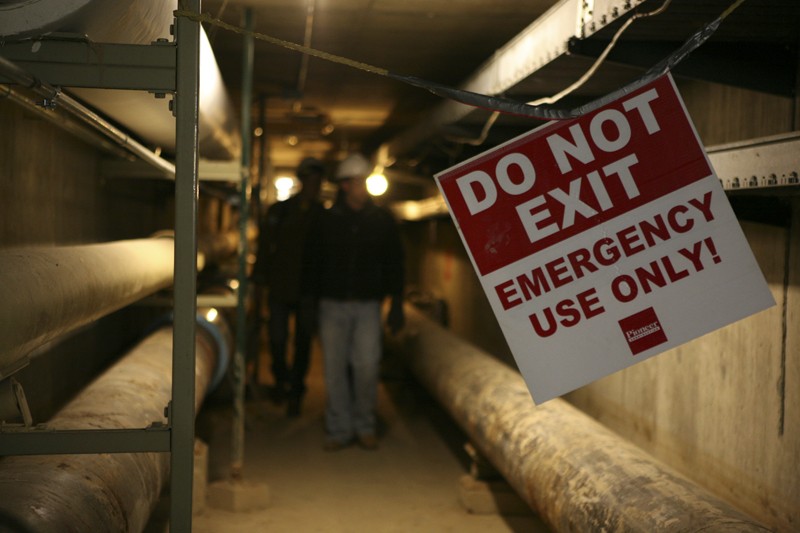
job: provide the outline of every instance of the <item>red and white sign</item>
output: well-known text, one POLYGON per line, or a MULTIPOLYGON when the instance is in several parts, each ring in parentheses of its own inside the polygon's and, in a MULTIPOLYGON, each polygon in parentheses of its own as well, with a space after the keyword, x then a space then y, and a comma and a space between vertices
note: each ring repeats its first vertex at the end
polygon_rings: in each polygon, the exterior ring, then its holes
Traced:
POLYGON ((550 123, 436 175, 436 179, 513 354, 536 403, 545 401, 773 305, 774 301, 669 74, 589 114, 576 119, 550 123))

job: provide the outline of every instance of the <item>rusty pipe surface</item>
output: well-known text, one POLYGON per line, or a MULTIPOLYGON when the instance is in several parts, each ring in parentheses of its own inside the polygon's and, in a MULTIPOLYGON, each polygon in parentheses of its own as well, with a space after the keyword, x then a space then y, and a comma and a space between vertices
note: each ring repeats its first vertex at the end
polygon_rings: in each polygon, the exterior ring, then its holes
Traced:
POLYGON ((165 238, 153 238, 79 246, 0 249, 0 271, 2 275, 0 286, 0 378, 4 377, 20 366, 31 351, 46 342, 78 328, 172 284, 173 272, 174 240, 165 238))
POLYGON ((556 532, 612 531, 617 532, 765 532, 769 530, 676 472, 561 399, 557 399, 535 406, 520 374, 424 317, 419 311, 407 306, 408 330, 399 348, 409 360, 415 375, 449 412, 469 436, 472 441, 504 476, 520 495, 556 532))
MULTIPOLYGON (((0 458, 0 531, 18 533, 83 532, 96 531, 137 532, 143 530, 169 476, 169 455, 162 453, 26 456, 0 458)), ((158 330, 146 338, 60 411, 47 425, 48 429, 141 428, 164 419, 164 410, 171 396, 172 326, 158 330)), ((218 348, 212 338, 199 327, 196 339, 195 413, 198 410, 215 368, 218 348)))

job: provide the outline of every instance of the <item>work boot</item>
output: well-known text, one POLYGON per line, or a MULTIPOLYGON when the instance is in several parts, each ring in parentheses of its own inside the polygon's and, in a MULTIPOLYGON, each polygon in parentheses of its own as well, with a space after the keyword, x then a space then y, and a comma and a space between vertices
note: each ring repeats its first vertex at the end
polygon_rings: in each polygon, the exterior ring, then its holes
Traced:
POLYGON ((287 417, 294 418, 300 416, 301 407, 301 396, 297 395, 290 395, 288 398, 286 414, 287 414, 287 417))

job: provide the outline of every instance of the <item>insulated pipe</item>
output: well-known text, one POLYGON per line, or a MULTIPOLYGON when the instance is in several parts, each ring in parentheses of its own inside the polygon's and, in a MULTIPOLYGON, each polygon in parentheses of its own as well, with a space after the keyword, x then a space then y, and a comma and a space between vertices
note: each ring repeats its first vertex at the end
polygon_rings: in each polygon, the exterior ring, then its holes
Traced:
MULTIPOLYGON (((147 45, 158 39, 169 39, 174 10, 178 4, 177 0, 140 0, 125 2, 117 0, 0 0, 0 36, 4 40, 34 39, 55 32, 87 36, 89 40, 99 43, 118 43, 147 45)), ((200 54, 202 86, 200 92, 198 127, 198 138, 201 156, 213 159, 233 159, 238 155, 241 143, 232 104, 226 90, 212 48, 201 28, 200 54)), ((175 121, 164 100, 158 99, 143 91, 109 90, 85 88, 76 88, 71 91, 90 105, 148 142, 172 151, 175 146, 175 121)), ((61 95, 58 100, 60 104, 65 95, 61 95)))
POLYGON ((207 264, 217 263, 236 254, 238 250, 240 238, 239 231, 233 229, 226 232, 212 234, 198 235, 198 249, 199 263, 209 265, 207 264))
MULTIPOLYGON (((0 530, 15 533, 50 533, 94 531, 138 532, 143 530, 169 476, 169 455, 161 453, 122 453, 118 454, 16 456, 0 458, 0 530)), ((172 326, 156 330, 83 391, 47 424, 48 429, 108 429, 141 428, 164 419, 164 410, 171 398, 172 326)), ((207 335, 208 323, 196 331, 195 413, 199 408, 215 369, 221 336, 207 335)))
POLYGON ((565 401, 557 399, 535 406, 520 374, 425 318, 413 308, 407 307, 408 332, 400 347, 418 378, 468 434, 473 443, 505 477, 518 493, 555 531, 572 532, 608 531, 621 532, 765 532, 769 530, 621 438, 565 401))
MULTIPOLYGON (((172 284, 173 278, 174 243, 171 232, 162 232, 158 238, 131 240, 72 247, 27 248, 0 250, 0 268, 5 283, 0 284, 0 362, 0 380, 26 365, 26 357, 34 349, 49 341, 78 328, 172 284)), ((218 261, 235 254, 238 244, 238 232, 232 231, 198 238, 198 269, 209 263, 218 261)))
POLYGON ((0 289, 0 378, 10 374, 25 364, 26 357, 34 349, 48 341, 76 329, 158 290, 172 285, 174 245, 173 239, 158 238, 121 241, 111 243, 64 247, 21 248, 0 250, 0 272, 4 273, 0 289))

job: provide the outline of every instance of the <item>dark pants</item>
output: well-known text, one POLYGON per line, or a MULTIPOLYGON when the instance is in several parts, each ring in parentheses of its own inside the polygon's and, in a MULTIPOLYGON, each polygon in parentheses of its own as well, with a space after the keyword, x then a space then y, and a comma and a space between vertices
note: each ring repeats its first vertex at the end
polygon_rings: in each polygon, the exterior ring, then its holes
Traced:
POLYGON ((309 367, 311 344, 317 321, 317 304, 313 298, 302 298, 297 302, 288 302, 279 300, 270 296, 268 301, 269 309, 269 322, 268 326, 269 342, 272 360, 272 371, 277 387, 282 390, 287 390, 289 396, 301 397, 305 390, 305 378, 309 367), (294 355, 290 366, 287 361, 287 348, 289 341, 289 320, 293 313, 295 321, 294 340, 294 355))

